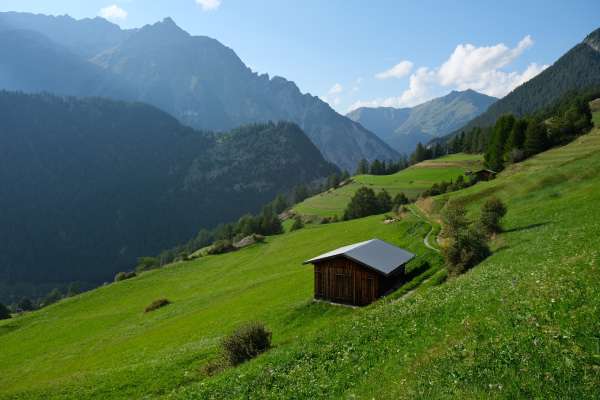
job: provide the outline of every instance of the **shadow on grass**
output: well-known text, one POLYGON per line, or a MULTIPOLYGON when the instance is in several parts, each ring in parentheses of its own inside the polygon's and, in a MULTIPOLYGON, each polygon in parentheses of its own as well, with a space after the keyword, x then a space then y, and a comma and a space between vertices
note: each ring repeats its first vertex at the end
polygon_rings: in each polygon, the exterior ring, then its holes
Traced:
POLYGON ((540 223, 537 223, 515 228, 508 229, 504 231, 506 233, 524 231, 533 229, 550 224, 550 222, 544 222, 540 223))

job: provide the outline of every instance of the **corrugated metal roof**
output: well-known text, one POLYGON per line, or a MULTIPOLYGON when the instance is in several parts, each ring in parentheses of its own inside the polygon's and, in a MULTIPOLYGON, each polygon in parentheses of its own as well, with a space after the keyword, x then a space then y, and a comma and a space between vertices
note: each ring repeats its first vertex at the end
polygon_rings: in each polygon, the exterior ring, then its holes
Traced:
POLYGON ((304 262, 304 264, 313 263, 340 256, 346 257, 380 272, 387 276, 399 267, 411 260, 415 255, 405 250, 378 239, 370 240, 342 247, 315 257, 304 262))

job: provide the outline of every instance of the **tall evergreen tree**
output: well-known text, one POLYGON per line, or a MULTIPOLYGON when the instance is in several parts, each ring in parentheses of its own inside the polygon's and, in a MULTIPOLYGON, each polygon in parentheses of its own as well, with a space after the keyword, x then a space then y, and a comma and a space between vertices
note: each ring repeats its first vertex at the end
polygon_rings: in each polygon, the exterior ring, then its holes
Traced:
POLYGON ((348 204, 344 213, 344 219, 346 220, 365 217, 365 216, 372 215, 379 213, 380 207, 374 191, 367 187, 361 187, 356 192, 348 204))
POLYGON ((3 320, 11 318, 11 315, 10 311, 4 304, 0 303, 0 320, 3 320))
POLYGON ((360 160, 357 167, 356 174, 359 175, 368 174, 370 169, 369 162, 365 159, 364 158, 360 160))
POLYGON ((287 200, 284 195, 280 194, 279 193, 273 203, 274 209, 277 214, 279 214, 286 210, 288 206, 288 204, 287 200))
POLYGON ((492 138, 485 155, 485 162, 487 167, 495 171, 501 171, 504 166, 505 147, 509 136, 515 122, 515 117, 511 115, 504 115, 498 119, 494 127, 492 138))
POLYGON ((548 139, 545 126, 542 122, 532 122, 528 126, 526 132, 526 136, 524 146, 524 150, 527 156, 531 156, 537 154, 546 150, 549 146, 548 139))

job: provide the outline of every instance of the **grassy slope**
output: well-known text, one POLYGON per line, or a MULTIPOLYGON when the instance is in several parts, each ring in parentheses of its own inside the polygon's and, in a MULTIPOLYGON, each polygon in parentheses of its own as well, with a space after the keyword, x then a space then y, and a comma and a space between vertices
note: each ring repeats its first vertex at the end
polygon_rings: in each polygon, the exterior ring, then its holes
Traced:
POLYGON ((208 257, 143 274, 138 278, 109 285, 38 311, 0 324, 0 397, 30 398, 137 398, 147 394, 160 394, 200 378, 199 366, 215 355, 215 347, 220 337, 242 322, 256 319, 264 321, 274 332, 274 344, 280 347, 312 332, 329 327, 353 312, 348 308, 312 303, 312 267, 300 265, 303 260, 341 245, 376 237, 404 246, 421 255, 429 254, 422 245, 422 238, 429 226, 409 218, 401 223, 384 225, 380 215, 370 218, 348 222, 310 227, 293 233, 268 238, 268 242, 231 254, 208 257), (168 298, 173 304, 150 314, 143 314, 144 307, 161 296, 168 298))
MULTIPOLYGON (((599 130, 564 148, 553 150, 512 168, 495 180, 450 195, 464 200, 474 213, 485 197, 496 193, 508 203, 507 231, 495 241, 495 254, 470 273, 438 287, 417 290, 410 298, 399 300, 397 295, 364 309, 354 310, 321 304, 311 304, 312 276, 310 267, 299 266, 303 259, 342 244, 377 236, 436 260, 421 243, 430 226, 409 216, 399 224, 383 225, 380 216, 342 223, 307 228, 291 234, 269 238, 268 243, 233 254, 206 258, 145 274, 136 279, 104 287, 31 314, 0 323, 0 398, 133 398, 170 393, 174 398, 390 398, 476 398, 555 397, 592 398, 599 383, 600 281, 597 246, 600 192, 600 134, 599 130), (256 360, 199 383, 198 367, 214 355, 216 341, 236 324, 249 319, 264 319, 274 332, 275 348, 256 360), (168 297, 174 304, 146 316, 141 309, 157 297, 168 297)), ((438 210, 445 198, 438 198, 431 209, 438 210)), ((424 278, 436 273, 434 269, 421 273, 424 278)))
POLYGON ((177 398, 273 398, 363 398, 367 399, 430 398, 597 398, 600 379, 600 252, 598 242, 600 231, 600 128, 564 148, 552 150, 510 168, 495 180, 437 199, 432 209, 439 209, 447 197, 463 200, 473 216, 486 197, 495 194, 507 202, 509 211, 505 221, 506 231, 495 240, 493 255, 472 271, 443 285, 416 294, 405 300, 380 304, 289 346, 274 350, 256 360, 198 385, 191 386, 173 395, 177 398))
POLYGON ((424 190, 429 188, 435 183, 444 180, 449 181, 464 173, 468 169, 476 168, 480 165, 482 157, 478 155, 456 154, 419 164, 392 175, 381 176, 367 175, 361 175, 354 177, 354 182, 341 188, 314 196, 295 206, 294 210, 299 213, 305 215, 330 216, 338 215, 340 218, 349 200, 359 187, 364 186, 372 187, 375 191, 386 189, 392 196, 403 191, 408 197, 415 197, 424 190))

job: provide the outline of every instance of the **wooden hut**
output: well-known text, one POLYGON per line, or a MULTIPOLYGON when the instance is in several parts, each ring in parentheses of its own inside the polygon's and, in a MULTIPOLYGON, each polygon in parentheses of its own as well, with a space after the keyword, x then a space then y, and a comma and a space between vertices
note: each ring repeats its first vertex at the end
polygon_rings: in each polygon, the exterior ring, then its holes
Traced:
POLYGON ((413 258, 414 254, 378 239, 374 239, 339 248, 306 261, 303 264, 314 264, 314 298, 338 303, 363 306, 371 303, 389 291, 395 288, 398 281, 404 277, 404 265, 413 258))

